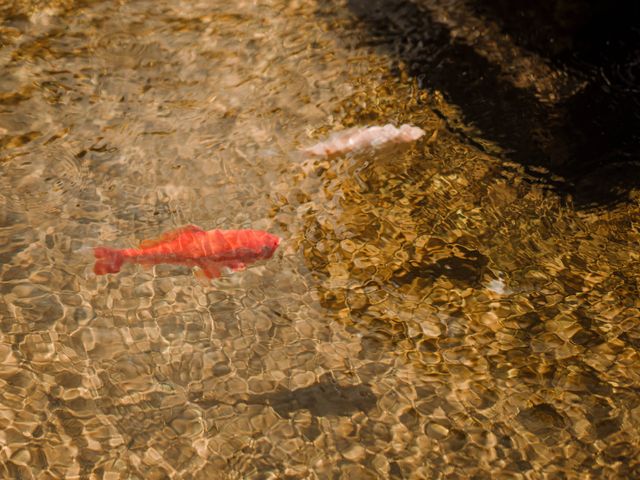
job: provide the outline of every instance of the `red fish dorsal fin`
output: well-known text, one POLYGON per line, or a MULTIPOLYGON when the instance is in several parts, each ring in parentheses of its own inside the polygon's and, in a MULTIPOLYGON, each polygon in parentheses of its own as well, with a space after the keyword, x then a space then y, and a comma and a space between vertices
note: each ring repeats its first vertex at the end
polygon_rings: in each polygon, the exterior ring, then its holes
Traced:
POLYGON ((150 239, 144 240, 140 243, 139 248, 148 248, 156 246, 162 243, 171 241, 186 233, 201 233, 205 231, 203 229, 195 225, 187 225, 164 233, 159 237, 154 239, 150 239))

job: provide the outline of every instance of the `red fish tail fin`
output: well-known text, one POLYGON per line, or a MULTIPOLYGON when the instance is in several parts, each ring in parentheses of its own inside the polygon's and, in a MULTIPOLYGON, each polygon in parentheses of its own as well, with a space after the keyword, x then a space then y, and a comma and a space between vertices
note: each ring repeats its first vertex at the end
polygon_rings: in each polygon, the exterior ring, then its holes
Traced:
POLYGON ((115 273, 119 272, 124 260, 124 258, 120 250, 103 247, 96 247, 94 250, 95 260, 94 271, 97 275, 101 275, 109 273, 115 273))

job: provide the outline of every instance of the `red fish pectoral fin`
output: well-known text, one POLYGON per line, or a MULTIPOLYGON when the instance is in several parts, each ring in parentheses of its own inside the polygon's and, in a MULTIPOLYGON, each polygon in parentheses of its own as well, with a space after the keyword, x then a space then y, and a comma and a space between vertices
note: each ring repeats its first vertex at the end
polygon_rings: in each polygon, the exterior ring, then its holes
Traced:
POLYGON ((187 225, 164 233, 159 237, 154 239, 150 239, 144 240, 140 243, 140 248, 149 248, 165 242, 171 241, 186 233, 202 233, 205 231, 203 229, 195 225, 187 225))
POLYGON ((211 286, 211 278, 208 277, 203 270, 199 269, 197 269, 194 273, 195 278, 196 278, 201 285, 206 286, 211 286))
POLYGON ((234 271, 241 271, 245 269, 247 265, 243 262, 239 261, 235 261, 231 262, 228 262, 224 265, 234 271))
POLYGON ((139 263, 145 271, 149 271, 153 269, 154 265, 153 263, 143 262, 139 262, 139 263))
POLYGON ((202 262, 197 265, 200 267, 202 273, 209 279, 213 279, 218 278, 221 276, 220 268, 219 264, 202 262))

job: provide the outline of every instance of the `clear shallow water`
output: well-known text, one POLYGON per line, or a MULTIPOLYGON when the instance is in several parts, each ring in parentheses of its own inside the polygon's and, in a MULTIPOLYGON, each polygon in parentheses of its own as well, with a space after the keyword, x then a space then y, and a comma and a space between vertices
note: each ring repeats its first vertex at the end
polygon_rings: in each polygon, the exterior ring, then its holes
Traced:
POLYGON ((319 9, 313 2, 211 2, 158 2, 110 3, 3 11, 0 93, 0 381, 0 476, 11 478, 321 478, 567 478, 636 476, 640 403, 637 397, 639 328, 637 199, 607 210, 576 211, 513 164, 465 142, 449 128, 458 111, 437 92, 422 89, 408 75, 392 75, 392 59, 367 44, 341 5, 319 9), (129 246, 187 222, 210 228, 265 228, 284 237, 280 252, 270 262, 203 287, 188 269, 160 266, 150 271, 128 266, 119 275, 95 278, 85 248, 100 244, 129 246), (297 149, 345 126, 388 123, 415 123, 429 132, 417 145, 306 164, 297 149))

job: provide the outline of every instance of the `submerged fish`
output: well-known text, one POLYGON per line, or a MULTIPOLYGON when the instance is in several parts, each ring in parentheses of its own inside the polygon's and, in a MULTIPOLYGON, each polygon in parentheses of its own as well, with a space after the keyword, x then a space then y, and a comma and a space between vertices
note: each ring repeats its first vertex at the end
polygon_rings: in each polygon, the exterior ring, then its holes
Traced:
POLYGON ((148 266, 165 263, 182 265, 192 267, 197 265, 208 279, 221 277, 221 268, 229 268, 235 271, 242 270, 250 263, 271 257, 281 241, 279 237, 260 230, 212 230, 206 231, 195 225, 189 225, 166 233, 156 240, 147 240, 142 242, 139 248, 114 249, 106 247, 96 247, 94 251, 95 259, 94 272, 99 275, 119 272, 124 263, 135 263, 148 266))
POLYGON ((328 156, 346 153, 372 147, 374 148, 393 143, 402 143, 414 141, 418 139, 425 134, 425 131, 418 127, 404 124, 397 128, 390 124, 382 126, 377 126, 358 128, 348 130, 331 135, 329 139, 307 148, 303 149, 303 152, 317 156, 328 156))

